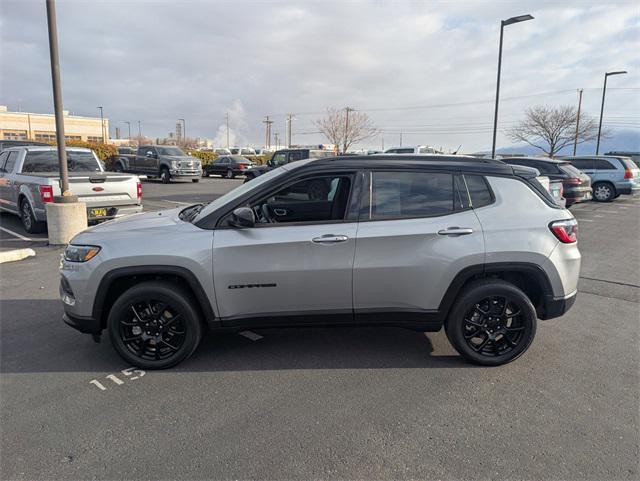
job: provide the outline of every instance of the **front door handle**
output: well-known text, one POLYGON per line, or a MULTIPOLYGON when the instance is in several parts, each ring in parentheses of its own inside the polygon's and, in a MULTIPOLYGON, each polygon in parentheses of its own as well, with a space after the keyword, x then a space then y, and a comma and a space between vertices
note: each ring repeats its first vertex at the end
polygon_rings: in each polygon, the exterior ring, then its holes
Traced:
POLYGON ((344 242, 348 240, 348 236, 342 235, 326 234, 312 239, 312 242, 317 243, 330 243, 328 244, 344 242))
POLYGON ((438 231, 438 235, 455 236, 468 235, 473 233, 473 229, 471 228, 449 227, 449 228, 438 231))

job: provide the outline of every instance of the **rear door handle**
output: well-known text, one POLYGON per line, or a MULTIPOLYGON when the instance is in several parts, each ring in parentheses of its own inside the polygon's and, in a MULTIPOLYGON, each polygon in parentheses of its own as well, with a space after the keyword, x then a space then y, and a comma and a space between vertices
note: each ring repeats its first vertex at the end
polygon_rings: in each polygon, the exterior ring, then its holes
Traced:
POLYGON ((348 240, 348 236, 343 235, 326 234, 312 239, 312 242, 317 243, 337 243, 344 242, 348 240))
POLYGON ((471 228, 449 227, 449 228, 438 231, 438 235, 455 236, 468 235, 473 233, 473 229, 471 228))

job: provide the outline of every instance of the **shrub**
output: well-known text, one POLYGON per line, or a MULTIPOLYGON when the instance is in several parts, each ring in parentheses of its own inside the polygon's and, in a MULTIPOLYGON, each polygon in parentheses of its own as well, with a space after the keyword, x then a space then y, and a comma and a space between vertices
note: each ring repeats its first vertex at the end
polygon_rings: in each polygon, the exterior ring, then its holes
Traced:
POLYGON ((218 157, 216 153, 209 151, 188 150, 187 152, 192 156, 197 158, 201 160, 202 165, 205 166, 211 163, 214 159, 218 157))

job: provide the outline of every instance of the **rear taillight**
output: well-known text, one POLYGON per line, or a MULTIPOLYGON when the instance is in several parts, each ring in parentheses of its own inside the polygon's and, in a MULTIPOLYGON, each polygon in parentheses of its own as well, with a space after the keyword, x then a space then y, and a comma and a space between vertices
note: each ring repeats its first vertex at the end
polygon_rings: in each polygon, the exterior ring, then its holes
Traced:
POLYGON ((578 223, 577 223, 576 219, 570 219, 566 220, 561 220, 552 222, 549 226, 550 229, 560 242, 565 243, 573 243, 577 242, 578 223))
POLYGON ((138 201, 141 201, 142 197, 142 186, 141 182, 137 182, 137 197, 138 201))
POLYGON ((45 203, 49 203, 53 202, 53 187, 48 185, 42 185, 44 186, 39 186, 40 197, 42 202, 45 203))
POLYGON ((633 178, 633 174, 632 170, 628 169, 625 169, 624 178, 625 179, 629 179, 633 178))
POLYGON ((566 182, 570 184, 578 185, 582 183, 582 179, 578 178, 568 178, 570 179, 566 179, 566 182))
POLYGON ((244 164, 239 164, 239 168, 240 170, 244 170, 246 167, 246 165, 244 164))

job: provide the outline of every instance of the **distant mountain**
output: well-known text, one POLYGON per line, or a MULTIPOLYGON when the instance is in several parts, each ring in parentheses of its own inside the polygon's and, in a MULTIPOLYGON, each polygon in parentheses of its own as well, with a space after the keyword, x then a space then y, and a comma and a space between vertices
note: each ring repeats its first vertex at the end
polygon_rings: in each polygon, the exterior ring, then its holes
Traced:
MULTIPOLYGON (((600 155, 612 151, 631 151, 640 152, 640 131, 636 130, 624 129, 626 130, 613 130, 610 138, 601 140, 600 151, 600 155)), ((518 144, 507 147, 495 149, 498 154, 514 154, 518 153, 528 155, 542 154, 542 151, 526 144, 518 144)), ((595 155, 596 141, 577 145, 577 155, 595 155)), ((570 155, 574 152, 572 145, 560 151, 560 155, 570 155)))

